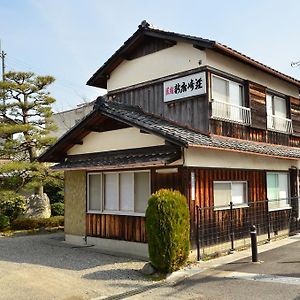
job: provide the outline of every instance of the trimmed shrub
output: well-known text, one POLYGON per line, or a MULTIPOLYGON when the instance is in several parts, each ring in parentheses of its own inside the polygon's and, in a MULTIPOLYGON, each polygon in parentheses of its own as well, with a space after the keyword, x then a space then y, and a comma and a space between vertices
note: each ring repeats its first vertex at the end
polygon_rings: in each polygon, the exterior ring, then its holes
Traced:
POLYGON ((177 191, 162 189, 152 195, 149 200, 146 212, 146 226, 148 242, 149 254, 152 265, 158 270, 165 273, 172 272, 179 269, 186 261, 189 255, 190 235, 190 223, 189 210, 187 204, 186 197, 177 191))
POLYGON ((1 214, 0 215, 0 230, 5 228, 9 226, 10 224, 10 220, 8 216, 1 214))
POLYGON ((10 221, 14 220, 15 219, 24 212, 26 203, 26 201, 25 197, 13 191, 3 190, 5 191, 0 191, 0 213, 4 215, 9 217, 10 221))
POLYGON ((55 203, 51 204, 51 215, 54 216, 63 216, 64 214, 64 203, 57 202, 59 203, 55 203))
POLYGON ((63 226, 64 224, 64 217, 62 216, 54 216, 56 217, 44 218, 19 218, 14 220, 11 224, 11 228, 14 230, 26 230, 43 228, 56 227, 63 226))

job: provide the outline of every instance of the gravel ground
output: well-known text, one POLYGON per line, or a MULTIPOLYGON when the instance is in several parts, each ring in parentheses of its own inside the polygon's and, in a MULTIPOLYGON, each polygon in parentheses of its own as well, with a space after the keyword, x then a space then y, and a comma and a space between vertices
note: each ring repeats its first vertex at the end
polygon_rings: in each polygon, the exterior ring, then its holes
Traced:
POLYGON ((0 237, 0 299, 41 299, 45 300, 50 299, 64 299, 73 300, 99 298, 118 294, 130 291, 137 288, 141 288, 154 283, 146 278, 139 272, 145 262, 126 258, 107 255, 101 253, 96 249, 92 247, 78 247, 67 244, 63 241, 63 233, 50 234, 8 238, 0 237))

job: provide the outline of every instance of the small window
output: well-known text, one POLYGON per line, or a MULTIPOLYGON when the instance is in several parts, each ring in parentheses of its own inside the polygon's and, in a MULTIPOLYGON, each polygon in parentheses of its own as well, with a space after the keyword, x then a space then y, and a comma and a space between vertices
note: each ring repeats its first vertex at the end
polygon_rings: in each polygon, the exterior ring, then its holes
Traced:
POLYGON ((212 75, 212 99, 215 101, 219 101, 239 106, 244 106, 244 100, 243 85, 239 83, 220 77, 221 76, 212 75))
POLYGON ((216 119, 227 121, 237 122, 246 125, 251 125, 251 116, 249 108, 245 107, 244 94, 244 88, 242 84, 214 75, 212 75, 212 84, 211 88, 212 92, 212 117, 216 119))
POLYGON ((215 181, 213 185, 214 189, 214 206, 216 209, 219 208, 224 208, 224 206, 228 207, 229 209, 230 202, 232 202, 234 207, 235 206, 241 206, 246 205, 248 200, 247 197, 247 182, 241 181, 215 181))
POLYGON ((137 171, 135 172, 118 172, 92 173, 88 174, 88 212, 101 212, 119 214, 117 213, 130 215, 138 213, 139 214, 144 214, 146 210, 149 197, 151 193, 150 188, 150 171, 137 171))
POLYGON ((273 130, 275 130, 288 133, 292 133, 292 122, 288 117, 287 106, 287 102, 285 98, 274 95, 268 94, 266 96, 266 100, 267 122, 267 128, 273 130))
POLYGON ((269 210, 280 209, 288 208, 290 207, 289 202, 289 182, 288 173, 278 173, 271 172, 267 173, 267 195, 269 202, 269 210))

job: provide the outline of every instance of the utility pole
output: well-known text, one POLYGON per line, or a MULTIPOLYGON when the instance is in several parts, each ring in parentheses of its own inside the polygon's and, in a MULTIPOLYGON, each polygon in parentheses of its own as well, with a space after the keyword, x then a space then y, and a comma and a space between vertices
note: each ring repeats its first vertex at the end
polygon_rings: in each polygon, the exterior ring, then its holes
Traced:
MULTIPOLYGON (((0 54, 2 70, 2 81, 5 81, 5 57, 7 54, 2 50, 1 49, 1 40, 0 42, 0 54)), ((3 89, 3 98, 2 100, 4 108, 5 106, 5 94, 3 89)), ((2 112, 2 113, 4 117, 6 113, 4 109, 2 112)))

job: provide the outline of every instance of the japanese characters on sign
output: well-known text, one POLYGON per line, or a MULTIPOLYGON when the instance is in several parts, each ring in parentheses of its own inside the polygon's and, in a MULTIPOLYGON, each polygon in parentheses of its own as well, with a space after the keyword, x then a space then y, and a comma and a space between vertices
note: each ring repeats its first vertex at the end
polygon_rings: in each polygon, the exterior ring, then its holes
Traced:
POLYGON ((197 95, 206 94, 206 79, 205 72, 201 72, 172 80, 164 82, 164 102, 166 102, 197 95))

